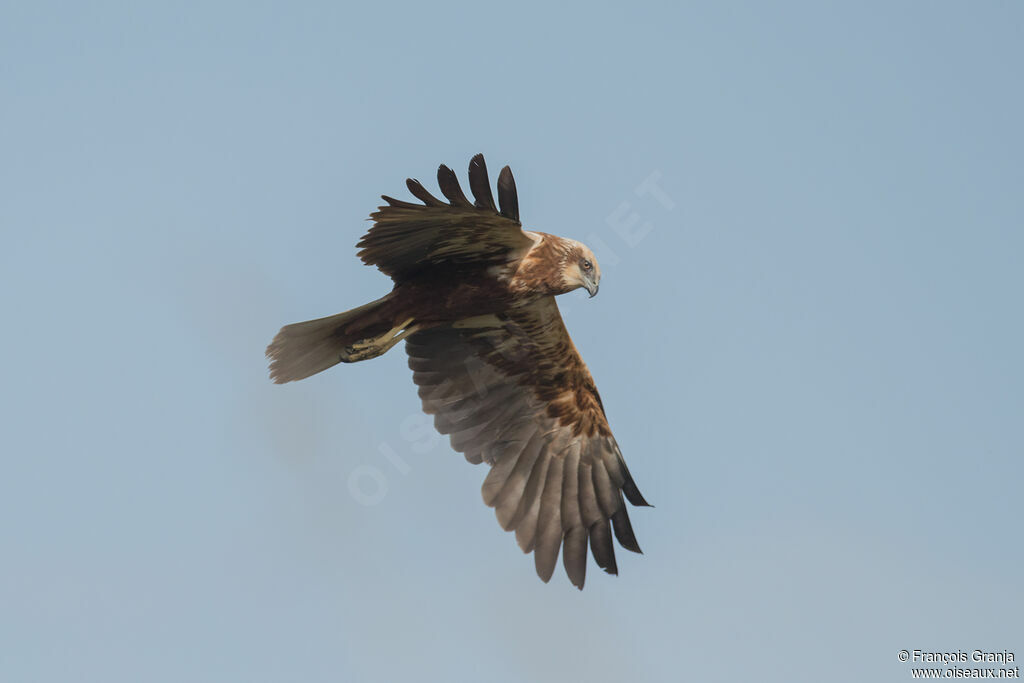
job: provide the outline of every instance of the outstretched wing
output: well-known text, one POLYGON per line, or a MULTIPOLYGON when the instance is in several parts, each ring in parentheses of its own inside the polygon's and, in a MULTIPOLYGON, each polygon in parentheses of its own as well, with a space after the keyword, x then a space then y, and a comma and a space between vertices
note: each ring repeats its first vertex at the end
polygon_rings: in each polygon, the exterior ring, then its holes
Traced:
POLYGON ((469 182, 475 202, 466 198, 453 171, 443 164, 438 168, 438 183, 448 203, 435 198, 417 180, 407 179, 407 185, 411 193, 424 203, 418 204, 381 196, 388 203, 370 215, 375 224, 358 243, 359 256, 367 265, 373 265, 397 281, 429 267, 448 264, 489 265, 503 263, 514 257, 517 251, 527 249, 534 243, 520 228, 517 195, 513 177, 509 167, 503 167, 498 180, 498 194, 500 209, 495 205, 483 157, 478 153, 469 164, 469 182))
POLYGON ((573 584, 583 589, 589 544, 597 565, 609 573, 617 573, 612 532, 625 549, 640 553, 622 495, 634 505, 648 505, 634 483, 608 425, 596 387, 567 332, 553 297, 547 297, 529 306, 502 315, 468 319, 452 326, 423 331, 408 337, 406 348, 425 412, 435 416, 435 426, 441 433, 450 435, 453 448, 465 454, 469 462, 492 464, 481 490, 486 504, 493 507, 504 530, 514 530, 523 552, 534 552, 537 573, 545 582, 550 579, 561 547, 564 567, 573 584))

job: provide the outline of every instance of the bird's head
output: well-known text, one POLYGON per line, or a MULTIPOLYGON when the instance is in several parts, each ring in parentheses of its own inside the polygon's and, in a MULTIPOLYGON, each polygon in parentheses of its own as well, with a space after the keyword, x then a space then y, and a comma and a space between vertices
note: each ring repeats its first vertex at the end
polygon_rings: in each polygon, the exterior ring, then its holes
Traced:
POLYGON ((580 287, 586 288, 591 298, 598 293, 600 278, 600 267, 591 249, 576 240, 566 240, 568 247, 565 252, 565 258, 562 264, 562 277, 566 291, 571 291, 580 287))

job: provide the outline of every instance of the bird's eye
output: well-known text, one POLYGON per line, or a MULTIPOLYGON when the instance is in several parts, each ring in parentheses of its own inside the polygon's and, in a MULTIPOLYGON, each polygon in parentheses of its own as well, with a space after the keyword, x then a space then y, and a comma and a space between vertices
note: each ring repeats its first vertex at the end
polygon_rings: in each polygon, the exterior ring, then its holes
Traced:
POLYGON ((581 263, 582 268, 586 271, 588 271, 592 269, 592 263, 588 260, 584 259, 581 263))

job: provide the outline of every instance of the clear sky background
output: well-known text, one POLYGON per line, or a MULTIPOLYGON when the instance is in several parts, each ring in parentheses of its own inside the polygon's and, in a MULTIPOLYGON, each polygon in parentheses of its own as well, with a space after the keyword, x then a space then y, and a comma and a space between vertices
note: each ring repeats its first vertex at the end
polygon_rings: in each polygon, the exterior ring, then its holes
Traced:
POLYGON ((532 3, 4 3, 0 15, 0 298, 3 314, 2 468, 0 472, 0 679, 7 681, 882 681, 910 680, 898 650, 1024 650, 1021 521, 1024 517, 1024 323, 1024 172, 1024 10, 1019 2, 695 3, 557 7, 532 3), (403 350, 283 387, 268 382, 263 349, 281 325, 350 309, 388 291, 388 278, 358 262, 354 247, 382 193, 403 197, 408 175, 434 188, 437 163, 464 171, 474 152, 515 171, 526 225, 591 243, 603 264, 601 295, 561 297, 567 323, 601 390, 612 427, 641 490, 656 507, 631 514, 645 556, 619 551, 620 577, 605 576, 591 563, 584 592, 573 589, 561 568, 546 586, 479 496, 485 471, 427 435, 403 350))

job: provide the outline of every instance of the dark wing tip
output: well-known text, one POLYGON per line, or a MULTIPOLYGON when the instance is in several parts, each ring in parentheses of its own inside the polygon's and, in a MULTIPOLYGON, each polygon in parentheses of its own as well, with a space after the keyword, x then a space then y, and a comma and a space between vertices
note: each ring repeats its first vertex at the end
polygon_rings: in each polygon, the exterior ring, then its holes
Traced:
POLYGON ((633 480, 631 476, 629 476, 627 471, 627 476, 622 488, 626 497, 632 505, 637 506, 654 507, 646 501, 633 480))
POLYGON ((617 575, 617 567, 610 525, 606 519, 602 519, 591 527, 589 535, 591 551, 597 564, 608 574, 617 575))
POLYGON ((464 208, 473 206, 466 197, 461 188, 456 175, 450 168, 443 164, 438 167, 437 175, 438 183, 443 194, 448 199, 452 206, 462 207, 464 208))
POLYGON ((416 204, 396 199, 387 195, 381 195, 381 199, 385 201, 390 207, 409 208, 415 208, 421 206, 416 204))
POLYGON ((492 192, 490 187, 489 180, 483 154, 476 154, 471 160, 469 166, 469 175, 470 187, 475 200, 475 205, 479 208, 486 209, 497 212, 492 192))
POLYGON ((625 506, 620 503, 620 507, 612 517, 612 524, 615 536, 621 545, 626 549, 636 553, 643 554, 641 550, 634 534, 625 506))
POLYGON ((441 201, 424 188, 418 180, 410 178, 406 180, 407 187, 412 194, 422 201, 428 206, 437 207, 445 206, 445 203, 441 201))
POLYGON ((500 214, 517 222, 520 222, 519 213, 518 200, 515 182, 511 170, 509 166, 505 166, 501 171, 498 178, 498 196, 500 207, 500 214))

